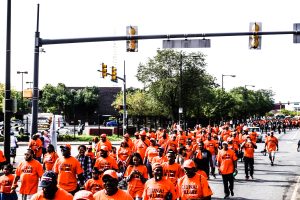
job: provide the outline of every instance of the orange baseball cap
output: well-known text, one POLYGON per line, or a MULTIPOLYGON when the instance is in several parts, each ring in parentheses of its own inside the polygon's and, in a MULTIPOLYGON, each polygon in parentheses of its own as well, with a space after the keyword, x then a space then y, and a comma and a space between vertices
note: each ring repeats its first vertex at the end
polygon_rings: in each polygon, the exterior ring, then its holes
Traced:
POLYGON ((103 145, 100 147, 100 150, 109 151, 107 146, 103 145))
POLYGON ((103 135, 102 133, 100 137, 106 137, 106 134, 103 133, 103 135))
POLYGON ((130 137, 128 133, 127 133, 122 136, 124 137, 128 137, 129 138, 130 137))
POLYGON ((146 136, 146 131, 144 130, 140 132, 140 135, 145 136, 146 136))
POLYGON ((196 166, 193 160, 190 159, 186 160, 183 164, 183 168, 195 168, 196 166))
POLYGON ((73 200, 91 200, 95 199, 93 197, 93 193, 89 191, 85 190, 81 190, 77 192, 76 192, 73 198, 73 200))
POLYGON ((60 148, 69 148, 67 149, 71 150, 71 145, 69 144, 63 144, 65 145, 61 145, 60 148))
POLYGON ((118 178, 117 174, 115 170, 106 170, 103 175, 102 178, 106 176, 109 176, 113 178, 118 179, 118 178))

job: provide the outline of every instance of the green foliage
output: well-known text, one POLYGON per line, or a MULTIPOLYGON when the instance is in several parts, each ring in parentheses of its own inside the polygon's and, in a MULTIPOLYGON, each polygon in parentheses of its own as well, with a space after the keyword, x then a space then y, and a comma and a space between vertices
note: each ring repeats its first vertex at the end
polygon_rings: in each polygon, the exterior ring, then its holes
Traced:
MULTIPOLYGON (((67 142, 68 140, 68 142, 73 141, 80 141, 85 142, 83 141, 90 142, 91 142, 95 136, 89 135, 77 135, 76 134, 75 139, 73 135, 59 135, 58 137, 58 141, 63 141, 67 142)), ((118 135, 114 135, 110 136, 107 136, 110 141, 120 141, 124 138, 120 137, 116 136, 118 135)))

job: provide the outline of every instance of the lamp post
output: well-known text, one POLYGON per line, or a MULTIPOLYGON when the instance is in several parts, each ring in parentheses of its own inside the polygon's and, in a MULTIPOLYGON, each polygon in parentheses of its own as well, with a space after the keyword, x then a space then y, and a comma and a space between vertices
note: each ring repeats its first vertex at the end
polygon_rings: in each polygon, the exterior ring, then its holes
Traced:
POLYGON ((235 75, 226 75, 222 74, 222 92, 224 90, 224 86, 223 82, 224 76, 229 76, 234 78, 235 77, 237 76, 235 75))
POLYGON ((76 128, 75 119, 75 99, 76 91, 73 89, 71 89, 71 93, 73 98, 72 99, 73 114, 73 122, 74 128, 73 126, 74 137, 75 139, 75 132, 76 128))
POLYGON ((22 78, 22 86, 21 90, 22 88, 21 95, 21 108, 22 116, 24 112, 23 99, 23 76, 24 74, 28 74, 28 71, 17 71, 17 74, 21 74, 22 78))

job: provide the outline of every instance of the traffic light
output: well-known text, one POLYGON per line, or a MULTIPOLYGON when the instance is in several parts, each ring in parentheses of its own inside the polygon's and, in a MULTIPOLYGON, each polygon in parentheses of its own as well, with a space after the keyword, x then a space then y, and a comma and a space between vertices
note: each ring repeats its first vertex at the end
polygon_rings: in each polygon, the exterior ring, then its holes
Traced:
POLYGON ((115 82, 119 81, 117 79, 117 69, 113 66, 112 65, 111 79, 111 81, 115 82))
POLYGON ((104 79, 107 75, 107 65, 103 63, 102 64, 102 76, 104 79))
POLYGON ((250 35, 249 38, 249 48, 252 49, 257 49, 257 50, 261 49, 261 35, 258 35, 256 34, 262 30, 261 25, 262 27, 262 23, 258 22, 252 22, 250 23, 249 32, 253 32, 253 35, 250 35))
POLYGON ((138 35, 138 27, 136 26, 127 26, 126 29, 126 35, 129 37, 129 40, 126 41, 126 51, 129 52, 138 52, 138 40, 134 39, 130 39, 132 37, 130 36, 134 36, 138 35))

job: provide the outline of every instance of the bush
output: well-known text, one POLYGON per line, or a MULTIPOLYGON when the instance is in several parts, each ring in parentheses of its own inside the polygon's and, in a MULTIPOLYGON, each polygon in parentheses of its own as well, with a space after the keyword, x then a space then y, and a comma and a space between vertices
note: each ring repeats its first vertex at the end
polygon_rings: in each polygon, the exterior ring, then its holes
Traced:
MULTIPOLYGON (((89 142, 87 141, 92 141, 95 136, 87 135, 76 135, 74 139, 74 135, 59 135, 58 137, 58 141, 85 141, 89 142)), ((113 135, 111 136, 107 136, 110 141, 119 141, 123 139, 122 137, 118 137, 117 135, 113 135)))
POLYGON ((18 141, 23 142, 29 142, 29 135, 23 134, 18 135, 20 136, 16 136, 18 141))

